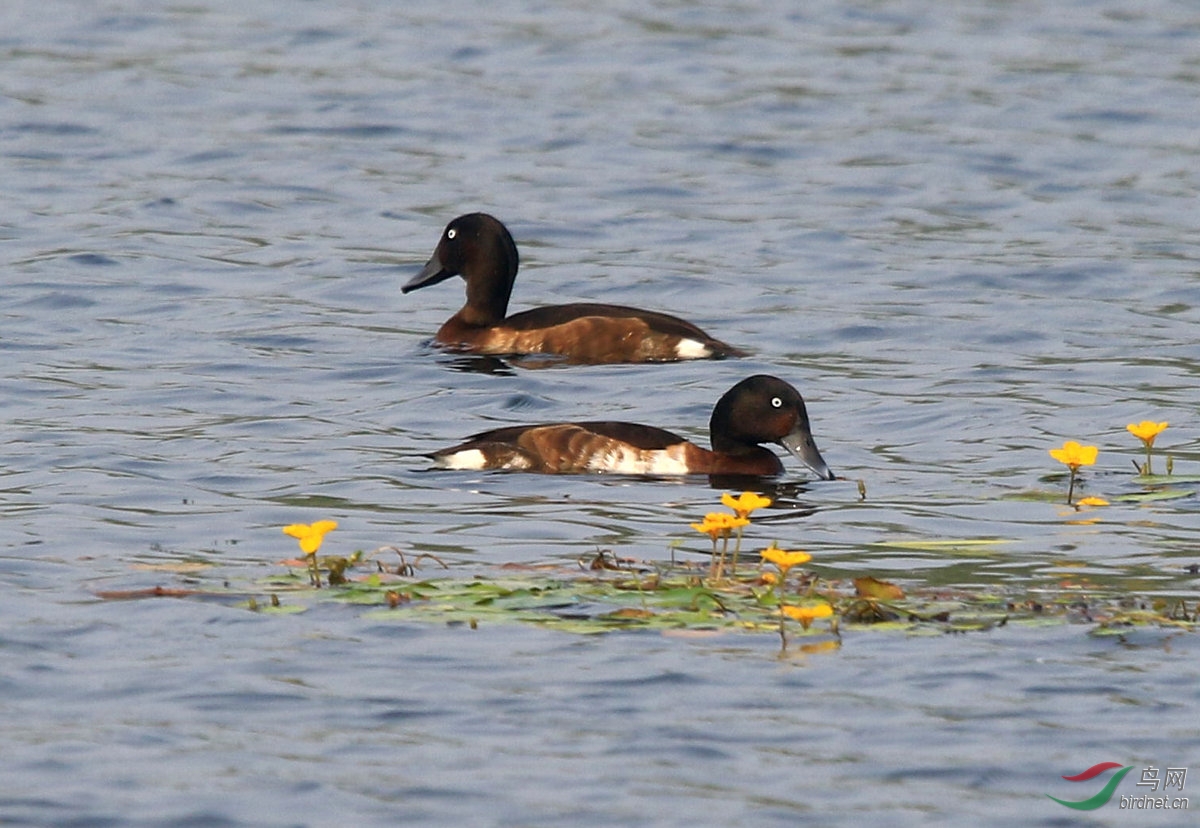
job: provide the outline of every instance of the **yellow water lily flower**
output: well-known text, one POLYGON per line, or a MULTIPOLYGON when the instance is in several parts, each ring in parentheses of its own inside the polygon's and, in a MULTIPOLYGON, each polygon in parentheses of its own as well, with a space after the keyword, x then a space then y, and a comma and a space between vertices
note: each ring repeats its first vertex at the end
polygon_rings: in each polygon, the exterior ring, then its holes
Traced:
POLYGON ((727 537, 733 529, 748 525, 750 521, 743 517, 739 517, 725 513, 707 513, 702 523, 691 523, 691 527, 700 533, 709 535, 714 542, 720 537, 727 537))
POLYGON ((799 622, 807 630, 813 621, 820 618, 827 618, 833 616, 833 608, 827 603, 808 605, 781 605, 780 609, 787 616, 799 622))
POLYGON ((324 535, 338 527, 337 521, 323 520, 310 524, 294 524, 284 527, 282 531, 286 534, 298 539, 301 550, 307 555, 314 555, 319 549, 323 541, 324 535))
POLYGON ((1164 431, 1168 426, 1168 422, 1143 421, 1139 423, 1131 423, 1127 425, 1127 430, 1136 437, 1146 444, 1147 448, 1151 447, 1157 435, 1164 431))
POLYGON ((1050 449, 1049 453, 1055 459, 1071 468, 1073 472, 1081 466, 1094 465, 1098 455, 1098 448, 1094 446, 1084 446, 1075 441, 1067 441, 1061 449, 1050 449))
POLYGON ((1076 501, 1076 505, 1081 506, 1105 506, 1110 505, 1108 501, 1100 497, 1094 496, 1088 496, 1076 501))
POLYGON ((1070 477, 1067 500, 1069 506, 1072 502, 1077 473, 1080 466, 1090 465, 1094 464, 1098 455, 1098 448, 1094 446, 1085 446, 1073 441, 1066 441, 1061 449, 1049 449, 1050 456, 1069 467, 1070 477))
MULTIPOLYGON (((1141 473, 1147 475, 1152 474, 1151 465, 1151 454, 1155 438, 1169 426, 1167 422, 1143 421, 1139 423, 1129 423, 1126 428, 1136 437, 1142 441, 1145 447, 1146 459, 1145 465, 1141 469, 1141 473)), ((1170 472, 1171 458, 1168 456, 1168 475, 1170 472)))
POLYGON ((721 499, 722 504, 734 511, 739 518, 748 518, 753 511, 770 506, 773 501, 769 498, 750 491, 744 491, 740 496, 736 497, 728 493, 723 493, 721 499))
POLYGON ((806 563, 811 560, 811 555, 802 551, 787 551, 778 548, 773 544, 759 554, 762 559, 777 566, 784 576, 791 567, 806 563))

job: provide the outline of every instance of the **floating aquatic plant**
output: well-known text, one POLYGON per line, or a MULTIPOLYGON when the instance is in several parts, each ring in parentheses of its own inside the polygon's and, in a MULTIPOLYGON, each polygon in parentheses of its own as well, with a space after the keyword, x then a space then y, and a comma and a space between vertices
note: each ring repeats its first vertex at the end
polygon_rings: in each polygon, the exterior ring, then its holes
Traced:
POLYGON ((293 524, 283 528, 283 533, 298 539, 301 550, 307 555, 313 555, 318 551, 326 534, 338 527, 337 521, 323 520, 310 524, 293 524))
MULTIPOLYGON (((761 551, 760 558, 778 569, 778 576, 774 577, 772 573, 764 573, 763 581, 771 584, 777 597, 780 642, 782 651, 787 649, 787 639, 785 619, 790 618, 799 622, 806 631, 815 619, 832 617, 834 613, 832 606, 826 601, 805 600, 802 604, 785 602, 788 573, 792 568, 811 561, 812 557, 808 552, 779 549, 774 542, 769 547, 761 551)), ((810 583, 808 593, 811 595, 814 582, 810 583)))
MULTIPOLYGON (((797 562, 790 565, 788 575, 807 587, 798 594, 794 588, 781 602, 779 569, 770 563, 758 583, 730 578, 718 584, 697 583, 695 569, 662 562, 624 560, 620 566, 497 564, 486 573, 440 577, 419 573, 422 562, 445 563, 427 554, 387 566, 378 556, 397 548, 384 546, 365 556, 374 566, 347 570, 344 584, 318 589, 288 561, 289 571, 252 578, 179 573, 187 585, 96 591, 99 600, 192 599, 223 602, 267 614, 299 613, 316 604, 356 607, 373 621, 438 623, 472 629, 487 624, 531 623, 581 635, 635 628, 688 637, 756 633, 828 618, 831 635, 813 636, 785 649, 787 653, 824 653, 840 647, 840 625, 898 633, 983 631, 1012 623, 1089 622, 1088 635, 1129 635, 1131 627, 1195 631, 1200 625, 1200 605, 1191 598, 1143 597, 1130 589, 1142 579, 1136 572, 1111 584, 1069 578, 1028 591, 1016 585, 971 586, 915 585, 906 589, 869 577, 821 581, 818 595, 811 580, 796 579, 797 562), (773 580, 775 585, 764 593, 754 587, 773 580)), ((1179 574, 1181 589, 1185 590, 1191 566, 1179 574)))
MULTIPOLYGON (((771 498, 749 491, 745 491, 736 498, 728 493, 723 493, 721 498, 722 504, 733 510, 738 518, 748 520, 752 512, 768 507, 772 504, 771 498)), ((731 566, 732 573, 736 576, 738 560, 739 558, 743 527, 739 526, 731 566)))
POLYGON ((1140 423, 1131 423, 1127 425, 1127 430, 1144 443, 1146 457, 1145 466, 1139 470, 1143 476, 1151 476, 1151 453, 1155 438, 1168 427, 1168 422, 1141 421, 1140 423))
POLYGON ((750 514, 759 509, 769 507, 773 501, 769 498, 750 491, 745 491, 736 498, 728 493, 723 493, 721 498, 722 504, 734 511, 738 518, 748 519, 750 514))
POLYGON ((785 604, 780 607, 782 614, 800 623, 805 630, 809 628, 812 622, 817 619, 833 617, 833 609, 830 604, 823 602, 800 605, 791 605, 785 604))
POLYGON ((1088 466, 1094 464, 1098 455, 1098 448, 1094 446, 1085 446, 1075 441, 1066 441, 1061 449, 1049 449, 1050 456, 1069 467, 1070 473, 1070 479, 1067 497, 1067 504, 1073 503, 1073 495, 1078 469, 1082 466, 1088 466))
POLYGON ((730 536, 735 528, 739 530, 738 545, 735 550, 740 549, 740 529, 750 523, 748 518, 721 512, 706 513, 703 522, 690 524, 692 528, 701 533, 709 535, 713 544, 713 563, 710 573, 710 578, 719 579, 722 575, 730 536), (717 540, 723 541, 719 556, 717 550, 717 540))
POLYGON ((800 565, 811 561, 811 555, 802 551, 788 551, 778 548, 773 544, 759 554, 763 560, 774 565, 780 570, 781 579, 785 579, 789 570, 794 566, 800 565))
POLYGON ((323 542, 324 536, 338 527, 337 521, 323 520, 308 524, 292 524, 282 528, 284 533, 297 539, 301 550, 307 557, 310 576, 314 586, 320 587, 320 573, 316 558, 316 554, 323 542))

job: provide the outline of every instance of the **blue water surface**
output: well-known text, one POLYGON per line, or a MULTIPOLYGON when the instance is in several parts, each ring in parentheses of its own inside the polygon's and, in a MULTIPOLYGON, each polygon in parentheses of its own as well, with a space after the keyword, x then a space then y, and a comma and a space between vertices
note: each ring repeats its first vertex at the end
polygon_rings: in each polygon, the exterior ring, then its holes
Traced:
POLYGON ((1086 614, 960 636, 848 630, 838 651, 780 654, 776 635, 575 634, 528 625, 419 623, 327 601, 292 616, 255 613, 231 599, 106 600, 130 590, 246 588, 280 573, 296 549, 281 525, 336 519, 325 549, 436 553, 450 577, 492 576, 505 565, 565 567, 600 548, 640 561, 703 555, 707 542, 688 528, 720 499, 708 482, 432 472, 421 454, 498 424, 602 417, 652 423, 704 442, 712 403, 739 378, 765 371, 788 379, 806 396, 818 444, 841 481, 808 483, 793 463, 755 538, 813 552, 812 571, 834 582, 866 574, 905 585, 1043 596, 1116 588, 1146 605, 1197 607, 1197 444, 1200 260, 1200 13, 1186 2, 901 2, 319 3, 16 2, 0 9, 3 289, 0 293, 0 656, 0 823, 74 825, 330 825, 1191 824, 1179 812, 1071 811, 1046 798, 1087 799, 1101 786, 1061 780, 1105 760, 1136 766, 1117 792, 1134 796, 1144 767, 1190 767, 1200 753, 1195 634, 1151 626, 1103 636, 1086 614), (475 209, 495 213, 514 231, 523 259, 512 308, 567 301, 617 302, 675 312, 753 353, 745 359, 672 365, 528 368, 466 360, 431 348, 431 335, 463 302, 458 280, 402 297, 398 289, 427 258, 449 218, 475 209), (1113 504, 1081 514, 1058 500, 1067 479, 1046 451, 1070 438, 1101 448, 1081 486, 1113 504), (1171 458, 1182 497, 1145 501, 1133 467, 1144 457, 1126 422, 1169 420, 1156 445, 1156 472, 1171 458))

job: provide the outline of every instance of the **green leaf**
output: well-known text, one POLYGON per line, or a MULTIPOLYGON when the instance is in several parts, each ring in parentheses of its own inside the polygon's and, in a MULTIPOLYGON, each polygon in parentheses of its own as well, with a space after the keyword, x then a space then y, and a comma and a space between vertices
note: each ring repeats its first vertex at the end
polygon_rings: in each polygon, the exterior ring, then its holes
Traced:
POLYGON ((297 604, 293 604, 271 605, 259 605, 257 612, 267 615, 290 615, 302 613, 307 611, 308 607, 297 604))
POLYGON ((931 539, 909 540, 886 540, 868 544, 869 547, 875 547, 948 553, 961 552, 976 554, 1013 541, 1000 538, 983 538, 965 539, 931 539))
POLYGON ((1134 482, 1146 485, 1195 484, 1200 483, 1200 475, 1177 475, 1153 474, 1151 475, 1139 475, 1134 478, 1134 482))
POLYGON ((1153 491, 1120 495, 1112 498, 1117 501, 1132 503, 1143 503, 1178 499, 1195 495, 1194 491, 1182 489, 1162 489, 1153 491))

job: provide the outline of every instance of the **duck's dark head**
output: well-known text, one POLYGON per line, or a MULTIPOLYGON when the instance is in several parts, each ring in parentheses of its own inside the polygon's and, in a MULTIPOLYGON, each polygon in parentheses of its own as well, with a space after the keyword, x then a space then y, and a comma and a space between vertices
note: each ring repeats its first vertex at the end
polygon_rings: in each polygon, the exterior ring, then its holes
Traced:
POLYGON ((710 431, 713 451, 735 454, 765 443, 779 444, 822 479, 833 480, 835 476, 823 459, 814 441, 804 401, 799 393, 793 386, 773 376, 757 375, 741 381, 722 396, 714 409, 710 425, 710 431))
POLYGON ((506 227, 493 216, 483 213, 472 213, 457 217, 447 225, 433 254, 422 270, 402 287, 403 293, 441 282, 455 275, 462 276, 467 283, 467 309, 477 318, 471 320, 476 324, 495 324, 506 316, 508 302, 518 268, 519 259, 515 242, 506 227))

